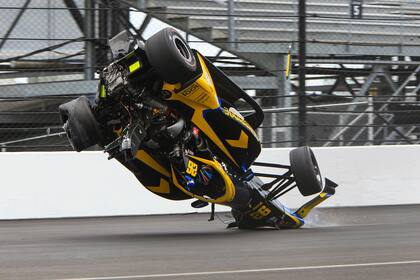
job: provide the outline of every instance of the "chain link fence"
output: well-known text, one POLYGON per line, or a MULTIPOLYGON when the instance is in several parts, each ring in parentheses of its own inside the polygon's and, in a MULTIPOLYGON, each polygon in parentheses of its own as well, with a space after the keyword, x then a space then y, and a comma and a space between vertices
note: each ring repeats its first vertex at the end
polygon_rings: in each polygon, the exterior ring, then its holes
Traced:
POLYGON ((420 2, 413 0, 376 1, 372 0, 290 0, 278 1, 252 0, 122 0, 1 0, 0 7, 0 148, 4 151, 28 151, 71 150, 63 132, 57 111, 58 105, 81 95, 93 95, 96 89, 95 71, 108 63, 111 59, 106 40, 125 28, 135 39, 144 40, 163 27, 170 25, 180 30, 192 46, 204 54, 258 101, 265 111, 265 121, 258 131, 264 147, 284 147, 301 145, 326 146, 413 144, 420 142, 418 125, 420 116, 419 93, 420 2))

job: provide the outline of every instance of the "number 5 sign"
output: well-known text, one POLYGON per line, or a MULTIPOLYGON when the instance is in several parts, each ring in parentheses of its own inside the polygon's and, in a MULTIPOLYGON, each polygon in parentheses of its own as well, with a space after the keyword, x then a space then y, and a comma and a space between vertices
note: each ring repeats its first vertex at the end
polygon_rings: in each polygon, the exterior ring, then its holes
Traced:
POLYGON ((363 10, 363 0, 350 0, 350 10, 351 18, 354 19, 360 19, 362 18, 363 10))

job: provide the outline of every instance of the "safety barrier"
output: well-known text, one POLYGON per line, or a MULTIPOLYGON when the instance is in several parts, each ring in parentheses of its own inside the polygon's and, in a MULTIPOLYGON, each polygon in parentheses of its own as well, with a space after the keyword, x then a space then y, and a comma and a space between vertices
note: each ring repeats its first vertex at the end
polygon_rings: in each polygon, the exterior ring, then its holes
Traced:
MULTIPOLYGON (((75 153, 71 152, 53 152, 49 153, 0 153, 0 168, 2 172, 0 186, 0 219, 18 219, 64 217, 134 215, 180 213, 197 212, 190 205, 190 201, 180 201, 176 202, 163 199, 143 188, 132 174, 115 160, 107 161, 105 154, 98 152, 75 153)), ((314 148, 323 175, 336 181, 340 186, 335 197, 326 203, 323 207, 408 204, 420 204, 420 159, 420 145, 390 146, 330 148, 314 148)), ((288 149, 265 149, 258 161, 288 163, 288 149)), ((289 207, 297 207, 306 200, 296 190, 286 195, 283 201, 289 207)), ((223 207, 217 207, 218 210, 228 210, 223 207)), ((208 207, 199 211, 209 211, 208 207)))

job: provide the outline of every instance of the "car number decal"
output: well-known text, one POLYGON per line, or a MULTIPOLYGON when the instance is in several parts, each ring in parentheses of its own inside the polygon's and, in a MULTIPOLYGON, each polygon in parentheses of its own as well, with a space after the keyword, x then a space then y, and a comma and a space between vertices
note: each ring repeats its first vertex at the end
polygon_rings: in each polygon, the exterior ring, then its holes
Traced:
POLYGON ((186 173, 192 176, 192 177, 196 177, 198 168, 198 165, 192 161, 189 161, 188 164, 187 168, 186 173))
POLYGON ((252 208, 253 211, 250 213, 250 217, 256 220, 260 220, 267 216, 271 213, 271 209, 269 209, 265 204, 264 206, 263 202, 260 202, 259 204, 252 208))

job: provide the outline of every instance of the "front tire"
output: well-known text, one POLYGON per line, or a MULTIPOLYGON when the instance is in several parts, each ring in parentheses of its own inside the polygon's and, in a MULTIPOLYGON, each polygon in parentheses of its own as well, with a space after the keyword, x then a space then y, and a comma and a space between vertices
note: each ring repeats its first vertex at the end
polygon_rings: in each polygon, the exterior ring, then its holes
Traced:
POLYGON ((307 196, 312 195, 318 193, 322 190, 322 178, 319 167, 314 154, 311 148, 306 146, 297 148, 291 151, 289 155, 290 156, 291 170, 294 176, 297 186, 299 190, 303 196, 307 196))
POLYGON ((194 54, 186 42, 176 30, 172 28, 165 28, 152 36, 146 41, 145 50, 149 61, 161 78, 170 84, 183 83, 187 82, 196 76, 197 64, 196 59, 194 54))
POLYGON ((81 97, 66 103, 59 106, 60 115, 64 125, 63 127, 71 144, 74 149, 79 152, 99 143, 102 138, 100 127, 93 114, 88 99, 84 96, 81 97))

